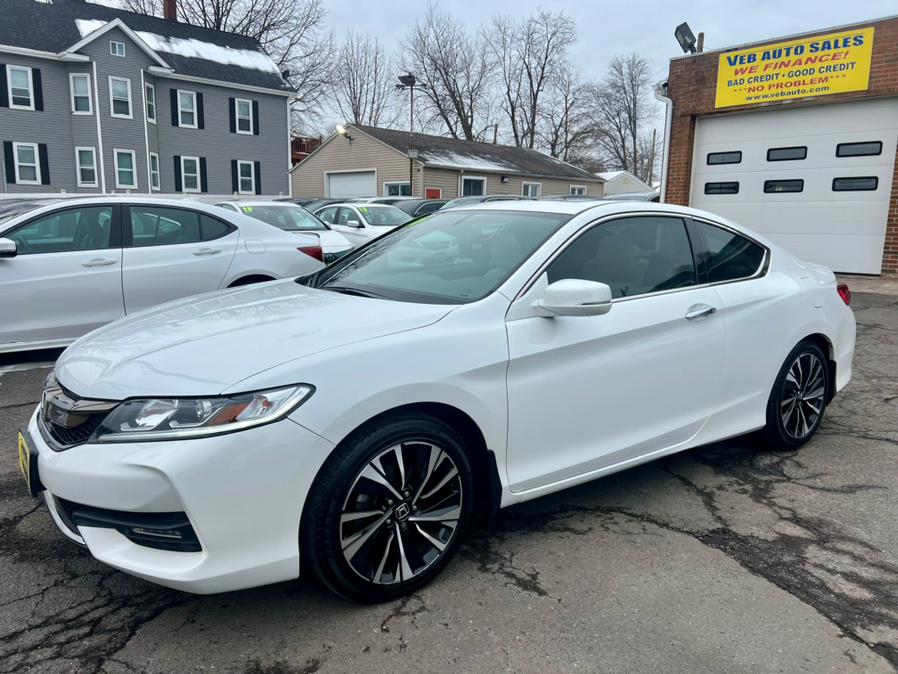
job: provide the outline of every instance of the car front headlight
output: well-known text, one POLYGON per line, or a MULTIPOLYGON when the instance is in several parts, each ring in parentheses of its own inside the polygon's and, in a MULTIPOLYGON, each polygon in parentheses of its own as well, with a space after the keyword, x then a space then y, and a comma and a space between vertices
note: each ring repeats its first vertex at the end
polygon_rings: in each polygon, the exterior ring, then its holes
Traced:
POLYGON ((177 398, 134 399, 124 401, 111 411, 97 430, 95 435, 97 442, 121 442, 196 438, 232 432, 276 421, 289 414, 313 394, 315 388, 308 384, 283 388, 223 396, 191 399, 177 398))

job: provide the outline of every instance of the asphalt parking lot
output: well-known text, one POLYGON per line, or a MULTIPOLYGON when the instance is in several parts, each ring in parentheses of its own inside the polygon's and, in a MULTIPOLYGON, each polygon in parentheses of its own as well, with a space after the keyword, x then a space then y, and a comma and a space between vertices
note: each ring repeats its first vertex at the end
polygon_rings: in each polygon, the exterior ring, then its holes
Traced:
POLYGON ((858 293, 854 300, 859 332, 853 383, 831 405, 820 434, 798 454, 770 454, 742 439, 702 448, 504 511, 491 531, 482 531, 466 543, 459 557, 434 584, 406 600, 378 606, 361 606, 342 601, 310 582, 296 582, 216 596, 196 597, 160 588, 100 565, 56 531, 45 508, 27 495, 18 472, 14 431, 31 414, 53 353, 0 358, 0 672, 161 672, 216 671, 277 674, 322 671, 454 671, 889 672, 898 666, 898 295, 858 293))

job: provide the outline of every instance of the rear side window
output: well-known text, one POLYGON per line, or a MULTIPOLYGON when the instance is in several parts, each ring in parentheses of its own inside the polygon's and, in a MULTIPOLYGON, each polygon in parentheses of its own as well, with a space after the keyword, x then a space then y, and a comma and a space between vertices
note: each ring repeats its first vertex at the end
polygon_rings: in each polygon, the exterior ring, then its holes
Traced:
POLYGON ((694 285, 697 281, 691 247, 684 223, 678 217, 629 217, 606 222, 587 231, 563 250, 547 269, 549 283, 564 279, 582 279, 605 283, 611 287, 613 297, 626 297, 694 285))
POLYGON ((48 214, 20 227, 6 236, 17 243, 17 254, 22 255, 105 249, 110 247, 112 211, 111 207, 86 207, 67 209, 48 214))
POLYGON ((762 246, 732 231, 704 223, 695 221, 695 225, 701 233, 705 241, 707 252, 703 261, 708 280, 711 283, 735 280, 752 276, 758 271, 764 258, 765 250, 762 246))
POLYGON ((804 160, 807 156, 807 147, 803 146, 796 146, 794 147, 771 148, 767 150, 767 161, 771 162, 778 161, 783 161, 804 160))
POLYGON ((231 226, 221 221, 206 215, 201 215, 200 219, 201 233, 201 237, 203 241, 208 241, 220 238, 227 235, 235 229, 231 226))
POLYGON ((878 187, 878 177, 873 176, 871 177, 842 177, 834 178, 832 182, 832 190, 837 192, 850 191, 875 191, 878 187))
POLYGON ((837 145, 836 152, 836 156, 841 158, 844 157, 875 156, 880 155, 882 151, 882 141, 870 141, 868 142, 863 142, 841 143, 837 145))
POLYGON ((729 194, 738 194, 739 190, 739 182, 733 181, 729 181, 727 182, 713 182, 705 183, 704 188, 704 192, 706 195, 729 194))
POLYGON ((133 247, 143 247, 195 243, 202 240, 200 229, 200 218, 197 212, 185 209, 154 206, 130 206, 130 223, 133 247))
POLYGON ((725 151, 723 152, 716 152, 708 153, 706 160, 708 165, 736 164, 741 163, 742 157, 742 151, 725 151))

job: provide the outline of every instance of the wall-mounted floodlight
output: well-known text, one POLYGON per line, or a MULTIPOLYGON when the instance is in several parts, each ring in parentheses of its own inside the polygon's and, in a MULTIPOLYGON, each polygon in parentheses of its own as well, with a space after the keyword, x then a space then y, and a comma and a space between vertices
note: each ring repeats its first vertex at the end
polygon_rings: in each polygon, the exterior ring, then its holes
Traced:
POLYGON ((681 48, 684 53, 696 53, 696 38, 686 21, 676 27, 674 34, 681 48))
POLYGON ((348 140, 351 145, 352 142, 352 136, 348 133, 346 128, 340 124, 336 124, 336 134, 344 136, 348 140))

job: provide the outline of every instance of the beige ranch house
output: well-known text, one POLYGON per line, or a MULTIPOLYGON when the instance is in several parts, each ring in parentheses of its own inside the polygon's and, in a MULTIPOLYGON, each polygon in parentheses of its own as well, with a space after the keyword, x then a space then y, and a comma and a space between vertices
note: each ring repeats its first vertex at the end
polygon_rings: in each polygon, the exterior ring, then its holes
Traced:
POLYGON ((535 150, 503 145, 460 140, 416 133, 413 137, 414 159, 409 158, 409 132, 359 125, 346 125, 344 132, 333 135, 291 170, 294 197, 337 197, 408 196, 449 199, 460 196, 491 195, 551 196, 570 195, 603 196, 603 181, 600 177, 535 150), (415 183, 410 186, 410 160, 415 183))

